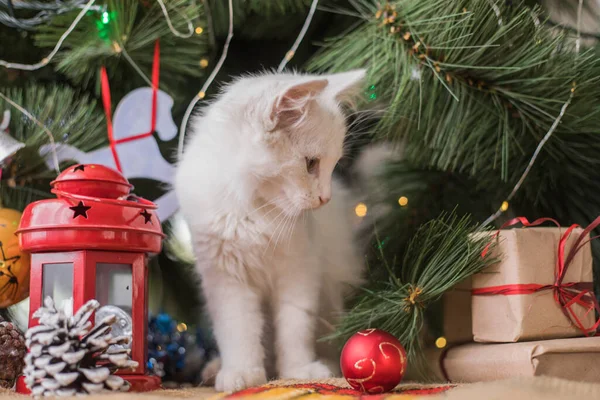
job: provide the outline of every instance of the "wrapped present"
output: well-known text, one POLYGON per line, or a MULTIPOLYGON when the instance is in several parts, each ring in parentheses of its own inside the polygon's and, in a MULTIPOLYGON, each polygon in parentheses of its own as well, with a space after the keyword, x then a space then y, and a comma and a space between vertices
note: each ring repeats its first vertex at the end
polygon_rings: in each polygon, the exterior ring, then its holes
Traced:
POLYGON ((600 337, 586 337, 584 338, 558 339, 541 341, 495 344, 486 344, 472 343, 449 348, 445 351, 433 351, 428 354, 432 367, 440 379, 456 382, 471 383, 475 382, 499 380, 517 377, 547 376, 576 381, 600 382, 600 337))
POLYGON ((497 256, 502 260, 473 277, 472 318, 474 341, 479 342, 511 342, 587 336, 593 336, 597 330, 596 311, 600 309, 592 291, 593 282, 591 249, 588 233, 600 223, 600 218, 584 230, 576 225, 562 229, 556 221, 545 218, 530 223, 524 217, 508 221, 507 225, 522 223, 528 228, 520 229, 502 229, 495 235, 490 252, 483 256, 497 256), (550 221, 558 227, 536 227, 542 223, 550 221))
POLYGON ((448 343, 453 344, 465 343, 473 341, 472 325, 471 296, 472 282, 470 277, 461 282, 443 294, 443 334, 448 343))

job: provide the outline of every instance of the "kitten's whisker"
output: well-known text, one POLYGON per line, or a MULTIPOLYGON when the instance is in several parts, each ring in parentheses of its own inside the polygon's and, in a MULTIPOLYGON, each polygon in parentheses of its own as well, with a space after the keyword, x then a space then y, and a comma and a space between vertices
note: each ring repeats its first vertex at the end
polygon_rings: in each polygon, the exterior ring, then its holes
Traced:
POLYGON ((278 246, 280 237, 283 239, 284 235, 283 237, 282 235, 286 229, 286 228, 292 217, 288 214, 286 214, 284 221, 284 223, 281 228, 278 234, 274 245, 274 249, 278 246))
POLYGON ((276 202, 282 199, 282 197, 277 197, 259 207, 254 209, 246 215, 249 216, 250 216, 262 209, 263 209, 266 207, 273 205, 275 205, 276 202))
POLYGON ((294 208, 293 213, 294 214, 291 214, 289 219, 289 223, 286 227, 286 231, 282 237, 282 242, 280 243, 284 244, 287 240, 288 247, 289 249, 289 247, 297 219, 299 214, 297 214, 296 208, 294 208))
POLYGON ((292 224, 291 222, 287 240, 288 244, 288 249, 289 249, 291 244, 294 231, 296 224, 300 216, 300 214, 297 214, 293 219, 292 224))
POLYGON ((280 243, 285 244, 287 241, 287 247, 289 250, 291 239, 290 241, 292 232, 295 222, 296 216, 291 216, 289 220, 289 224, 286 227, 286 229, 283 236, 282 237, 282 242, 280 243))
POLYGON ((279 214, 272 219, 267 226, 267 228, 269 227, 279 219, 285 212, 285 210, 281 208, 279 214))
MULTIPOLYGON (((273 207, 273 208, 264 214, 263 217, 264 218, 268 217, 272 212, 273 214, 273 211, 278 210, 278 207, 273 207)), ((280 210, 280 212, 283 211, 285 210, 280 210)))
POLYGON ((275 234, 279 228, 279 227, 285 218, 285 210, 281 210, 281 211, 271 222, 268 226, 269 226, 275 222, 275 221, 279 221, 275 229, 271 235, 268 243, 265 249, 263 254, 267 252, 269 248, 275 234))

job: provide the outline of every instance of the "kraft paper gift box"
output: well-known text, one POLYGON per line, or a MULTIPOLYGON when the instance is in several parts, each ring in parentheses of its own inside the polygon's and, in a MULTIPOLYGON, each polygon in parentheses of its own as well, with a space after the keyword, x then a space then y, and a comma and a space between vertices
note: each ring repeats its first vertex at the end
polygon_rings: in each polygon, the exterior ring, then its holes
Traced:
POLYGON ((484 344, 474 343, 453 347, 444 352, 437 350, 427 354, 432 368, 440 380, 469 383, 507 379, 517 377, 550 376, 575 381, 600 382, 600 337, 586 337, 584 338, 558 339, 552 340, 514 343, 492 344, 484 344))
POLYGON ((472 323, 471 298, 472 281, 470 277, 459 283, 449 290, 443 295, 443 334, 449 344, 457 344, 469 342, 473 342, 472 323))
MULTIPOLYGON (((554 290, 552 288, 528 294, 516 294, 472 295, 472 318, 474 342, 512 342, 584 336, 584 332, 573 324, 572 318, 567 317, 554 296, 554 290)), ((506 285, 527 284, 554 285, 557 271, 558 249, 559 241, 568 228, 529 227, 514 229, 500 230, 498 236, 493 239, 496 243, 491 249, 489 256, 498 257, 501 261, 473 276, 472 282, 474 291, 481 288, 506 287, 506 285)), ((591 285, 593 281, 591 245, 587 243, 576 254, 568 266, 562 284, 574 283, 591 285)), ((589 328, 593 326, 596 318, 595 309, 574 304, 571 309, 584 327, 589 328)), ((576 228, 565 242, 565 259, 573 245, 583 232, 582 228, 576 228)))

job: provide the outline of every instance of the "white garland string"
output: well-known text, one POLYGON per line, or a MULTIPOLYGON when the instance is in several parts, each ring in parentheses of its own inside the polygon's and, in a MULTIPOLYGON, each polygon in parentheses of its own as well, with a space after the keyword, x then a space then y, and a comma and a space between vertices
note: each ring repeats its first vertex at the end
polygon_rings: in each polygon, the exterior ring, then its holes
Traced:
POLYGON ((95 0, 90 0, 73 21, 67 30, 65 31, 56 44, 54 48, 48 56, 44 58, 38 63, 32 64, 13 63, 2 60, 0 60, 0 66, 2 66, 11 69, 17 69, 31 71, 39 69, 47 65, 53 58, 60 49, 63 43, 75 28, 80 21, 85 15, 92 6, 95 0))
MULTIPOLYGON (((0 60, 0 66, 10 69, 16 69, 30 71, 38 70, 49 64, 61 48, 64 42, 77 26, 86 14, 92 7, 96 0, 90 0, 83 7, 66 31, 61 36, 48 56, 43 58, 40 62, 33 64, 16 63, 0 60)), ((56 147, 52 132, 43 124, 25 109, 0 92, 1 97, 41 128, 48 136, 51 146, 51 150, 55 170, 60 173, 59 165, 56 147)), ((194 32, 192 22, 187 18, 187 24, 189 32, 187 34, 183 34, 175 29, 169 16, 163 0, 157 0, 161 8, 169 28, 174 35, 183 38, 190 38, 194 32)), ((123 54, 124 58, 129 62, 137 73, 152 87, 153 85, 149 79, 123 48, 119 46, 115 51, 123 54)))
POLYGON ((154 86, 149 78, 144 73, 141 69, 129 55, 125 48, 119 46, 118 53, 119 51, 130 64, 134 69, 142 78, 148 85, 154 89, 154 86))
POLYGON ((189 19, 185 18, 188 28, 189 33, 182 33, 175 29, 169 16, 168 11, 163 1, 164 0, 157 0, 160 6, 165 18, 171 32, 176 36, 182 38, 188 38, 192 36, 194 32, 193 24, 189 19))
POLYGON ((229 14, 229 22, 228 35, 226 39, 220 59, 199 92, 189 104, 184 115, 180 128, 178 147, 178 158, 180 159, 183 154, 183 151, 187 126, 189 119, 196 104, 205 97, 206 92, 222 67, 227 57, 229 46, 233 36, 233 5, 232 0, 228 0, 229 14))
POLYGON ((493 10, 496 15, 498 21, 498 25, 501 26, 503 25, 502 14, 500 9, 495 2, 491 0, 487 0, 487 1, 493 10))
POLYGON ((281 62, 278 67, 277 72, 282 72, 285 68, 288 62, 294 57, 296 52, 304 37, 311 23, 315 13, 318 4, 318 0, 313 0, 310 9, 303 26, 301 30, 294 43, 281 62))
MULTIPOLYGON (((485 227, 493 222, 503 213, 508 209, 510 202, 522 185, 532 168, 543 147, 550 138, 560 123, 575 94, 576 86, 575 81, 571 89, 569 97, 562 107, 550 128, 539 143, 534 152, 526 168, 506 199, 502 203, 501 207, 484 221, 481 227, 485 227)), ((579 4, 577 22, 577 28, 576 55, 575 60, 577 60, 580 50, 580 43, 579 43, 581 35, 580 28, 583 0, 579 0, 579 4)))
POLYGON ((583 5, 583 0, 579 0, 578 6, 577 17, 577 30, 576 49, 576 53, 579 53, 580 49, 581 41, 581 24, 583 5))

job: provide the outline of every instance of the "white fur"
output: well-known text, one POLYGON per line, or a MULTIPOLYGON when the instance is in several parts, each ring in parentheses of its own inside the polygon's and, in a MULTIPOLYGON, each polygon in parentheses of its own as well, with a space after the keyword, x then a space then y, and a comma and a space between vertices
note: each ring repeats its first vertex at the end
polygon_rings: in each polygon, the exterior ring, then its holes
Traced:
POLYGON ((346 129, 340 103, 347 100, 364 76, 363 70, 326 76, 272 74, 241 78, 228 87, 215 103, 193 122, 191 139, 176 173, 175 188, 184 215, 191 231, 203 291, 221 355, 221 362, 215 385, 217 390, 231 391, 266 382, 270 348, 274 346, 276 375, 283 378, 312 379, 329 377, 333 372, 318 358, 316 341, 318 336, 343 309, 343 297, 347 288, 361 282, 362 263, 353 241, 352 212, 354 205, 345 189, 331 177, 333 168, 341 156, 346 129), (318 157, 320 161, 313 173, 308 173, 306 157, 318 157), (267 334, 270 326, 274 331, 273 342, 267 334))

